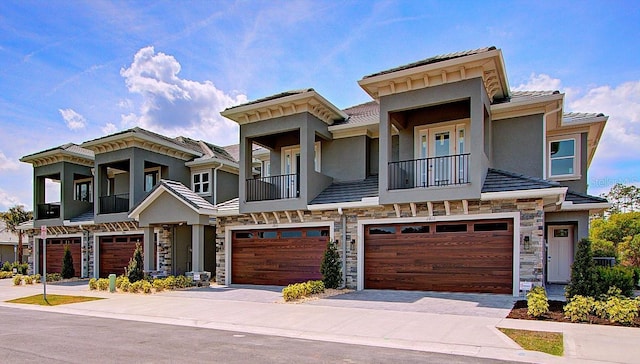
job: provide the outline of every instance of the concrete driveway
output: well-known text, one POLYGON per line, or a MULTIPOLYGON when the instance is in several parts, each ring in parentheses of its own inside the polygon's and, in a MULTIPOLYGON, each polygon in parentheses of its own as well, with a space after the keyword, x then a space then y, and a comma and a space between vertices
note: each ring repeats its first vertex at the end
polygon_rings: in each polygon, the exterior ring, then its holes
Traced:
POLYGON ((509 295, 485 294, 453 293, 410 291, 370 290, 363 290, 313 301, 309 301, 305 304, 314 305, 396 311, 459 315, 496 318, 506 318, 517 299, 509 295))

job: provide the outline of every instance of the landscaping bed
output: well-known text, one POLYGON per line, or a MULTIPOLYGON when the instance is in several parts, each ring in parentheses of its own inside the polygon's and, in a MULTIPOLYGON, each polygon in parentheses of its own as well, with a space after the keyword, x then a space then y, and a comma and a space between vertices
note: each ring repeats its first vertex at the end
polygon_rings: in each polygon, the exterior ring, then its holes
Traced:
MULTIPOLYGON (((528 308, 526 300, 518 300, 506 318, 544 321, 565 322, 572 323, 570 319, 566 318, 563 311, 563 307, 566 303, 562 301, 549 300, 549 312, 546 313, 537 318, 529 315, 527 312, 528 308)), ((589 315, 589 321, 581 323, 619 326, 636 327, 640 327, 640 317, 635 318, 632 324, 628 325, 623 325, 619 323, 613 323, 606 319, 603 319, 594 315, 589 315)))

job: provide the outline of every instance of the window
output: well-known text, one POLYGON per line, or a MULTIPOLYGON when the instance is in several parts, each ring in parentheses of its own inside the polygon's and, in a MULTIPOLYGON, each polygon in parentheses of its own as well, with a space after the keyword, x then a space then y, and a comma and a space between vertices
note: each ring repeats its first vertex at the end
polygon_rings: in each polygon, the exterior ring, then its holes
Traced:
POLYGON ((261 173, 262 177, 269 177, 270 175, 270 161, 263 161, 262 164, 262 168, 261 173))
POLYGON ((468 183, 468 163, 469 143, 467 130, 470 124, 468 120, 460 120, 455 123, 451 123, 444 126, 421 125, 414 128, 415 145, 414 149, 415 167, 415 186, 422 187, 468 183))
POLYGON ((314 237, 329 236, 329 230, 307 230, 306 235, 308 237, 314 237))
POLYGON ((205 195, 209 195, 211 193, 210 180, 210 172, 206 171, 207 172, 200 172, 192 174, 192 190, 196 193, 205 195))
MULTIPOLYGON (((300 145, 282 148, 282 156, 283 160, 282 167, 282 174, 295 174, 300 173, 299 169, 300 165, 300 146, 300 145)), ((321 142, 315 142, 314 147, 314 168, 316 172, 321 172, 321 142)))
POLYGON ((153 169, 145 170, 144 175, 144 191, 147 192, 151 191, 156 184, 158 183, 159 179, 160 172, 160 168, 155 168, 153 169))
POLYGON ((580 173, 578 161, 579 161, 579 139, 577 138, 569 138, 549 141, 549 177, 578 177, 580 173))
POLYGON ((426 234, 430 232, 430 226, 426 225, 423 225, 419 226, 406 226, 402 228, 401 233, 404 234, 411 234, 415 233, 420 234, 426 234))
POLYGON ((467 224, 451 224, 443 225, 445 224, 441 225, 436 225, 436 232, 439 233, 464 232, 468 231, 467 230, 467 224))
POLYGON ((372 235, 396 234, 396 228, 392 226, 378 226, 376 227, 371 227, 369 230, 369 234, 372 235))
POLYGON ((495 222, 491 223, 478 223, 474 224, 474 231, 478 232, 499 231, 507 231, 508 229, 508 223, 504 222, 495 222))
POLYGON ((89 179, 85 179, 74 181, 74 200, 81 201, 92 202, 92 181, 89 177, 89 179))
POLYGON ((298 230, 285 230, 281 232, 281 238, 298 238, 302 237, 302 231, 298 230))
POLYGON ((569 229, 555 229, 554 232, 554 237, 568 237, 569 235, 569 229))

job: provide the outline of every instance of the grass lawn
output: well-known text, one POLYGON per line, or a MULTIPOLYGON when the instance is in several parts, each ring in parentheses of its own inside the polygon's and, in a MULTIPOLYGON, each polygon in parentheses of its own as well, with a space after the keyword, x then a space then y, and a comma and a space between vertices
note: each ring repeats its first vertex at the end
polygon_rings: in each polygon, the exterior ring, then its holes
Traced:
POLYGON ((562 333, 546 332, 500 328, 498 329, 508 336, 524 349, 533 351, 537 351, 559 356, 563 356, 563 337, 562 333))
POLYGON ((30 296, 7 301, 7 302, 12 303, 29 304, 33 304, 47 306, 54 306, 58 305, 76 303, 97 300, 104 299, 96 297, 74 296, 49 294, 48 293, 46 301, 44 299, 43 294, 37 294, 39 295, 30 296))

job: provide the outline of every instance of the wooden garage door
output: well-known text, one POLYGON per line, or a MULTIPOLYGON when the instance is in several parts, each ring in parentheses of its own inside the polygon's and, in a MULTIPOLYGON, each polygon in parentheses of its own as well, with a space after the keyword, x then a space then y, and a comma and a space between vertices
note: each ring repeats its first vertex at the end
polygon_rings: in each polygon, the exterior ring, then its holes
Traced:
MULTIPOLYGON (((75 276, 78 277, 81 275, 81 238, 67 238, 65 239, 46 239, 47 245, 47 273, 61 273, 64 255, 64 249, 65 245, 68 245, 70 249, 73 261, 73 265, 75 272, 75 276)), ((42 241, 40 241, 39 252, 39 266, 40 274, 42 274, 43 268, 43 250, 42 241)))
POLYGON ((126 235, 122 236, 100 237, 99 258, 99 267, 100 277, 106 278, 110 274, 121 275, 125 273, 125 269, 128 265, 130 260, 133 256, 137 243, 143 246, 144 235, 126 235))
POLYGON ((232 283, 241 284, 276 285, 284 285, 311 280, 317 280, 322 279, 320 272, 321 261, 329 238, 329 228, 312 228, 265 230, 237 231, 233 233, 232 244, 232 283))
POLYGON ((408 224, 372 225, 365 227, 364 284, 365 288, 376 289, 418 290, 433 291, 505 293, 512 293, 513 220, 493 220, 408 224))

